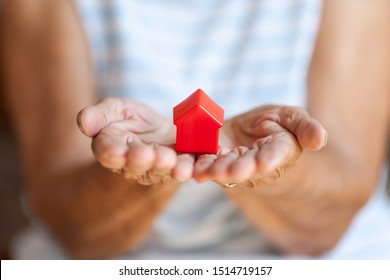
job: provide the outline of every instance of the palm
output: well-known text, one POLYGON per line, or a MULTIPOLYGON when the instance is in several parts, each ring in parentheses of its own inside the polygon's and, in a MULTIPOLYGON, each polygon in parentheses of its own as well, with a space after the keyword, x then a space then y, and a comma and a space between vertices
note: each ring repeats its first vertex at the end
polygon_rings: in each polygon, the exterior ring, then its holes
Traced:
POLYGON ((282 175, 293 166, 295 162, 300 156, 303 149, 316 150, 321 148, 326 140, 325 131, 319 123, 311 118, 302 109, 287 107, 267 106, 261 107, 227 121, 220 135, 221 150, 217 156, 204 156, 197 161, 195 168, 195 176, 198 181, 213 180, 220 182, 241 182, 247 185, 260 185, 274 180, 282 175))
POLYGON ((171 146, 175 140, 175 130, 173 125, 166 119, 148 107, 144 105, 131 100, 113 99, 106 99, 95 106, 88 107, 80 112, 78 120, 80 128, 87 136, 92 137, 92 146, 95 157, 103 166, 123 174, 125 177, 135 179, 141 184, 164 183, 175 181, 184 181, 190 179, 192 175, 193 165, 194 160, 192 156, 184 154, 178 156, 171 146))

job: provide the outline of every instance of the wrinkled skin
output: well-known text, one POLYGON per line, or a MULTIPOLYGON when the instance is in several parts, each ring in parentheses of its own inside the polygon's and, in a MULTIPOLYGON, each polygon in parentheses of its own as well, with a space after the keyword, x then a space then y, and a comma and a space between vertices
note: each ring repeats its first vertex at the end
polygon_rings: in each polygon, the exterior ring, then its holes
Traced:
POLYGON ((326 132, 320 123, 313 119, 301 108, 277 106, 266 106, 260 107, 226 121, 220 133, 220 147, 217 154, 208 154, 202 155, 196 159, 194 154, 177 154, 174 149, 175 137, 175 127, 166 119, 148 107, 133 100, 117 99, 104 99, 95 106, 90 106, 81 111, 78 117, 79 128, 89 137, 93 137, 92 146, 96 159, 104 166, 122 174, 126 177, 136 179, 142 184, 181 182, 187 181, 193 177, 200 182, 211 180, 224 184, 231 182, 236 182, 251 187, 270 183, 284 174, 291 169, 299 158, 303 150, 320 150, 326 143, 326 132))

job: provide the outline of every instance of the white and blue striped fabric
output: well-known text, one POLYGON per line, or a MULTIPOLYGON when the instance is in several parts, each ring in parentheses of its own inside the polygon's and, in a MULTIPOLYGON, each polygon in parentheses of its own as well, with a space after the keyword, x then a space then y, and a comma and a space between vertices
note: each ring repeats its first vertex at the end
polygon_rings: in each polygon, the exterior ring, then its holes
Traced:
POLYGON ((310 58, 321 9, 321 3, 317 0, 187 0, 183 1, 163 0, 82 0, 78 2, 82 19, 85 25, 95 59, 99 91, 104 96, 121 96, 135 98, 149 104, 170 118, 172 107, 198 88, 202 89, 224 108, 228 117, 255 106, 266 103, 279 103, 302 105, 305 101, 305 79, 307 67, 310 58))
MULTIPOLYGON (((168 118, 172 118, 172 108, 195 90, 201 88, 223 107, 227 118, 264 104, 282 104, 306 106, 306 77, 321 15, 321 0, 114 0, 78 0, 78 6, 92 52, 95 67, 96 85, 100 97, 117 96, 136 99, 147 104, 168 118)), ((148 241, 144 246, 124 257, 131 258, 252 258, 271 257, 272 251, 261 235, 223 193, 220 187, 210 183, 199 185, 191 181, 182 187, 162 215, 158 218, 148 241)), ((390 210, 390 206, 382 187, 359 215, 337 248, 323 258, 390 258, 390 210), (378 231, 379 240, 373 237, 374 231, 378 231)), ((59 248, 48 237, 40 238, 38 233, 30 233, 19 239, 17 246, 20 258, 60 258, 65 257, 59 248)))

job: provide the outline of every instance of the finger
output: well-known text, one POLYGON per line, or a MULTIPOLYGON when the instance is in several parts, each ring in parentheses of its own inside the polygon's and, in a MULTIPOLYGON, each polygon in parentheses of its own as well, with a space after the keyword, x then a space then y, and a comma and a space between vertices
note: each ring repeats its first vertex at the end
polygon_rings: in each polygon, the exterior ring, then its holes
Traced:
POLYGON ((177 162, 177 155, 175 151, 171 148, 167 147, 168 146, 155 145, 154 147, 156 156, 155 161, 154 168, 160 170, 172 170, 176 164, 177 162))
POLYGON ((233 178, 235 178, 234 182, 238 182, 243 181, 249 179, 253 175, 256 170, 256 156, 258 152, 258 149, 249 149, 239 157, 229 166, 228 171, 228 177, 233 178))
POLYGON ((134 135, 133 135, 118 125, 112 124, 112 125, 105 127, 97 136, 93 138, 92 143, 92 150, 97 161, 101 163, 105 167, 113 169, 118 169, 123 168, 126 162, 126 155, 128 148, 127 142, 130 140, 133 140, 134 135))
POLYGON ((191 154, 184 153, 177 156, 177 163, 172 172, 172 177, 176 180, 180 182, 184 182, 191 179, 192 177, 193 172, 194 168, 195 156, 191 154))
POLYGON ((217 156, 223 155, 230 152, 232 150, 224 146, 219 146, 217 154, 217 156))
POLYGON ((77 123, 81 131, 86 135, 90 137, 94 136, 102 129, 113 122, 123 120, 123 115, 124 103, 122 99, 116 98, 107 98, 102 100, 93 106, 89 106, 83 109, 78 113, 77 118, 77 123))
POLYGON ((128 172, 136 175, 145 173, 153 167, 155 163, 156 155, 155 151, 152 146, 144 143, 140 141, 131 141, 128 145, 128 151, 127 151, 125 167, 128 172))
POLYGON ((289 166, 293 164, 300 155, 302 151, 302 149, 297 142, 295 137, 288 132, 281 132, 270 137, 256 141, 253 148, 258 150, 255 158, 256 160, 256 171, 260 173, 267 173, 281 167, 285 166, 289 166))
MULTIPOLYGON (((199 157, 196 161, 194 167, 194 173, 193 175, 195 180, 200 183, 205 181, 209 179, 209 175, 207 174, 206 173, 213 164, 217 157, 217 155, 213 154, 204 154, 199 157)), ((222 151, 225 152, 225 151, 226 150, 222 151)))
POLYGON ((295 135, 301 147, 307 150, 318 150, 325 146, 327 142, 327 133, 324 127, 316 120, 310 117, 308 113, 304 110, 300 108, 296 107, 282 107, 279 112, 279 123, 295 135))
POLYGON ((129 158, 123 173, 126 178, 136 179, 140 184, 147 185, 158 183, 170 184, 176 182, 171 176, 173 167, 176 165, 176 154, 174 150, 168 147, 162 146, 155 143, 149 144, 134 142, 129 145, 130 147, 128 154, 128 156, 135 160, 135 154, 141 154, 145 152, 149 153, 152 149, 154 153, 154 157, 150 158, 149 161, 145 159, 145 155, 139 155, 139 161, 137 164, 131 163, 129 158))
POLYGON ((219 182, 239 182, 249 178, 254 171, 256 166, 254 158, 255 153, 250 156, 247 152, 250 150, 242 145, 228 152, 219 153, 217 156, 213 155, 206 155, 196 161, 195 168, 194 177, 199 183, 208 180, 213 180, 219 182))
POLYGON ((238 158, 246 152, 248 151, 248 147, 240 146, 235 148, 230 152, 228 153, 218 157, 215 161, 213 165, 209 168, 208 172, 213 179, 219 182, 221 182, 240 181, 242 179, 240 178, 235 176, 230 172, 230 168, 238 158))
POLYGON ((152 144, 155 151, 155 156, 156 154, 154 165, 152 169, 147 172, 150 178, 153 183, 162 183, 166 184, 176 182, 172 177, 172 173, 173 169, 176 165, 177 161, 177 156, 175 151, 171 148, 165 146, 161 146, 157 144, 152 144))

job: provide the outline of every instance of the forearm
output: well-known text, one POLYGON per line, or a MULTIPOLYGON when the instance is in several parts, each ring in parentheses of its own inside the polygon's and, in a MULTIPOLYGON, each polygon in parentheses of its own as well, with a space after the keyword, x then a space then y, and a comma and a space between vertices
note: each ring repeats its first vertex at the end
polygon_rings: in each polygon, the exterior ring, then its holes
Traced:
POLYGON ((259 186, 251 189, 243 187, 228 191, 227 194, 231 197, 253 222, 269 239, 273 243, 283 251, 291 253, 314 255, 322 253, 333 248, 348 227, 357 211, 365 204, 376 184, 377 174, 368 174, 366 167, 342 157, 328 148, 322 151, 313 153, 308 152, 303 155, 296 167, 270 185, 259 186))
POLYGON ((94 102, 91 70, 88 51, 82 31, 70 1, 64 0, 55 1, 45 0, 30 1, 16 0, 6 0, 3 6, 5 16, 3 28, 4 32, 4 46, 2 54, 4 61, 4 82, 6 89, 6 99, 12 121, 21 146, 28 180, 37 181, 41 175, 38 168, 50 173, 58 169, 66 168, 73 165, 72 161, 90 160, 92 154, 83 147, 89 145, 88 140, 80 135, 75 127, 75 117, 79 109, 94 102))
POLYGON ((174 187, 165 186, 162 188, 141 186, 99 166, 95 161, 90 148, 90 140, 79 131, 76 124, 76 116, 81 108, 94 104, 96 100, 94 93, 89 55, 82 29, 78 21, 71 1, 65 0, 52 1, 48 0, 26 1, 10 0, 5 2, 4 46, 5 78, 7 89, 7 99, 15 129, 21 145, 28 194, 34 214, 42 221, 70 254, 77 258, 102 258, 119 254, 136 246, 146 237, 154 219, 173 193, 174 187))
POLYGON ((323 15, 308 77, 308 110, 311 116, 322 124, 328 132, 328 145, 320 151, 311 153, 305 151, 296 167, 274 182, 256 189, 239 189, 230 193, 248 215, 282 250, 303 254, 318 254, 332 248, 344 233, 357 211, 362 207, 376 188, 384 160, 389 130, 390 91, 390 44, 389 19, 390 2, 385 0, 369 1, 329 1, 324 2, 323 15))
POLYGON ((56 177, 47 181, 40 186, 39 192, 35 192, 34 202, 35 210, 39 217, 72 256, 78 258, 105 258, 118 255, 137 247, 148 235, 155 219, 163 209, 177 189, 177 185, 160 185, 146 186, 138 185, 135 181, 125 179, 120 175, 112 172, 95 163, 56 177))

